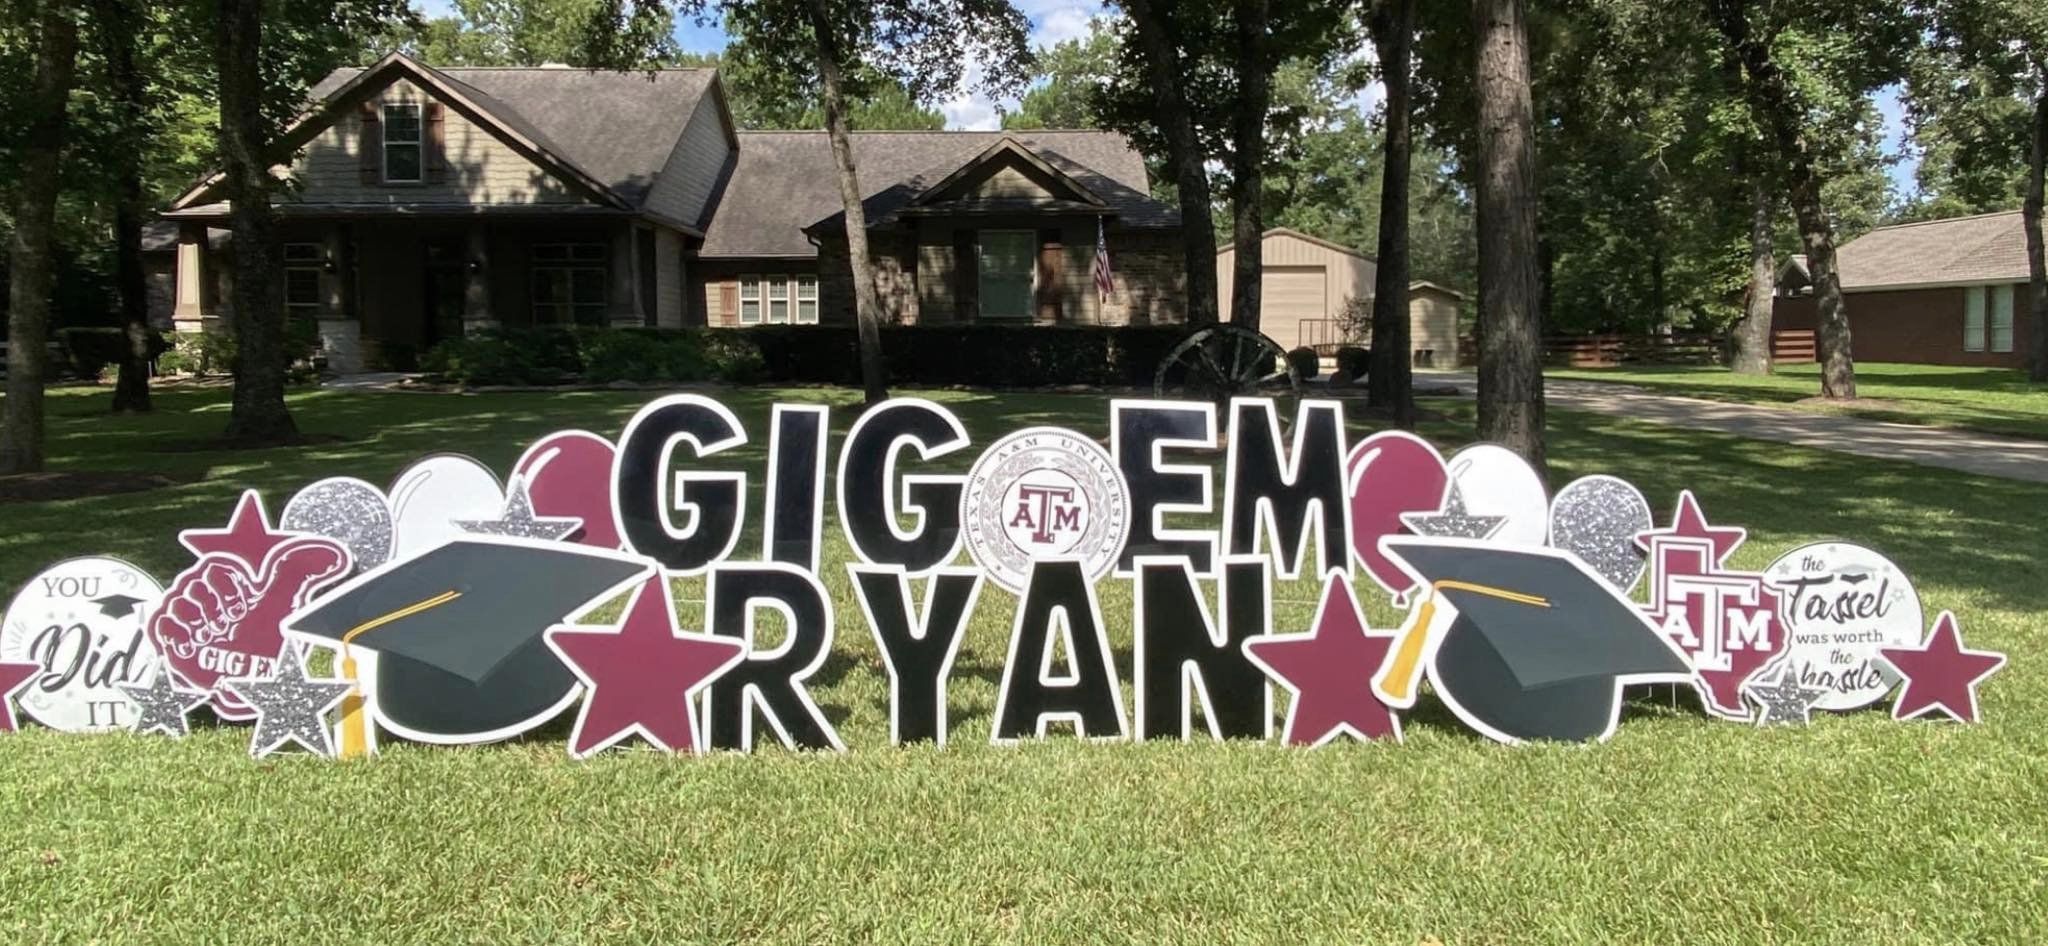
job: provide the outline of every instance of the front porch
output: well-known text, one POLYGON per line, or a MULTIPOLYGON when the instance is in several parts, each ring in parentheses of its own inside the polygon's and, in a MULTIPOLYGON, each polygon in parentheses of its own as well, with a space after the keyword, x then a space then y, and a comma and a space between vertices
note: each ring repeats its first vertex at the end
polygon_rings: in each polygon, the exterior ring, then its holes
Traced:
MULTIPOLYGON (((420 355, 443 340, 493 325, 681 326, 684 274, 681 235, 626 217, 585 215, 311 215, 286 213, 279 228, 284 260, 280 271, 288 317, 315 322, 329 369, 338 373, 413 369, 420 355)), ((180 220, 171 323, 178 332, 223 331, 229 323, 232 270, 221 257, 233 253, 232 241, 209 243, 207 233, 226 226, 225 218, 180 220)))

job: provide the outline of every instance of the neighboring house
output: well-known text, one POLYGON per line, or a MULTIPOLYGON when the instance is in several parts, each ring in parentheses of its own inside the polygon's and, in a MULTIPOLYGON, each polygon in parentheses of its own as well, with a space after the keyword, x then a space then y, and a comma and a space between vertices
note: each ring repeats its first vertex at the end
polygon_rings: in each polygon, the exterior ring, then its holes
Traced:
MULTIPOLYGON (((1974 366, 2023 367, 2029 350, 2028 301, 2028 266, 2020 211, 2010 211, 1878 228, 1838 248, 1837 259, 1852 336, 1853 355, 1860 360, 1974 366)), ((1773 318, 1775 330, 1808 330, 1816 328, 1815 302, 1804 256, 1794 256, 1780 269, 1773 318)))
MULTIPOLYGON (((824 133, 737 131, 714 69, 600 72, 559 67, 436 69, 395 53, 364 69, 339 69, 313 88, 313 106, 284 133, 289 183, 274 200, 282 219, 285 296, 292 313, 318 320, 331 365, 342 371, 404 365, 432 344, 482 326, 562 324, 665 327, 851 322, 854 307, 836 179, 824 133)), ((1179 321, 1182 314, 1177 211, 1150 198, 1143 162, 1122 136, 1097 130, 1018 133, 872 132, 853 136, 872 252, 888 317, 906 323, 985 320, 1097 324, 1179 321), (1117 288, 1101 300, 1089 275, 1098 232, 1106 234, 1117 288)), ((227 210, 217 175, 178 198, 146 236, 155 318, 187 332, 216 325, 228 307, 227 210)))
MULTIPOLYGON (((1375 260, 1341 245, 1285 228, 1272 228, 1263 233, 1260 331, 1285 348, 1364 344, 1365 338, 1346 338, 1341 316, 1348 300, 1355 297, 1368 303, 1374 292, 1375 260)), ((1410 284, 1411 350, 1415 365, 1455 366, 1458 362, 1458 310, 1462 295, 1436 284, 1420 281, 1410 284)), ((1220 311, 1227 317, 1230 312, 1235 260, 1235 246, 1225 246, 1218 250, 1217 263, 1220 311)))

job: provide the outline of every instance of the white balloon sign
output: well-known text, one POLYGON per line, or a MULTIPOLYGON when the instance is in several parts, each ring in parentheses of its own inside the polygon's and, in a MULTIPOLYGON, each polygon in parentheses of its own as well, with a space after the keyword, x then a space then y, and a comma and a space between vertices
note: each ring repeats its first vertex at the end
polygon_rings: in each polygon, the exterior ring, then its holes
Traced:
POLYGON ((0 662, 29 663, 41 668, 16 698, 29 717, 54 730, 79 732, 124 729, 132 724, 137 708, 119 686, 139 684, 150 679, 157 657, 143 636, 143 618, 164 594, 160 584, 136 567, 112 557, 85 557, 59 563, 30 579, 9 605, 0 624, 0 662))

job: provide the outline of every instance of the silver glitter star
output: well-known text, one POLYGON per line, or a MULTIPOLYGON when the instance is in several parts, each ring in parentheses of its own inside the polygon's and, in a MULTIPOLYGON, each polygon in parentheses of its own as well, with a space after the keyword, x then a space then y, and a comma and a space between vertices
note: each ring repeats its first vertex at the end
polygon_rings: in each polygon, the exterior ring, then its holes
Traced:
POLYGON ((1799 683, 1797 670, 1788 663, 1769 685, 1753 682, 1745 686, 1744 690, 1758 707, 1756 722, 1760 726, 1776 723, 1808 725, 1813 705, 1826 695, 1826 689, 1806 687, 1799 683))
POLYGON ((224 685, 256 710, 257 721, 250 745, 250 756, 262 759, 291 741, 320 756, 331 758, 336 754, 327 716, 356 686, 341 679, 310 679, 307 674, 302 650, 289 644, 278 658, 276 672, 269 678, 223 680, 224 685))
POLYGON ((159 663, 147 685, 118 685, 120 689, 136 707, 137 715, 130 728, 137 734, 159 733, 172 738, 182 738, 190 732, 186 714, 209 700, 207 691, 180 686, 174 679, 166 666, 159 663))
POLYGON ((457 520, 454 524, 466 532, 473 533, 554 541, 565 539, 583 526, 583 519, 575 517, 538 517, 534 514, 527 486, 521 478, 515 477, 510 484, 504 509, 497 520, 457 520))
POLYGON ((1439 511, 1426 513, 1401 513, 1400 518, 1416 535, 1476 539, 1489 539, 1504 526, 1507 520, 1505 516, 1468 515, 1461 487, 1454 481, 1450 486, 1443 506, 1439 511))

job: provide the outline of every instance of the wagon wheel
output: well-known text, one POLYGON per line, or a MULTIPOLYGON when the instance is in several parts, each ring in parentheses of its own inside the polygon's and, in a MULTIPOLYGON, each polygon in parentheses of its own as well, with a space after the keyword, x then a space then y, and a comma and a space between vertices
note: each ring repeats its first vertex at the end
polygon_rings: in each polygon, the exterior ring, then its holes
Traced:
MULTIPOLYGON (((1209 400, 1220 405, 1235 396, 1299 397, 1300 379, 1290 363, 1285 350, 1266 336, 1239 326, 1220 324, 1199 329, 1177 344, 1161 362, 1155 375, 1155 395, 1165 399, 1209 400)), ((1282 414, 1292 416, 1291 407, 1282 414)))

